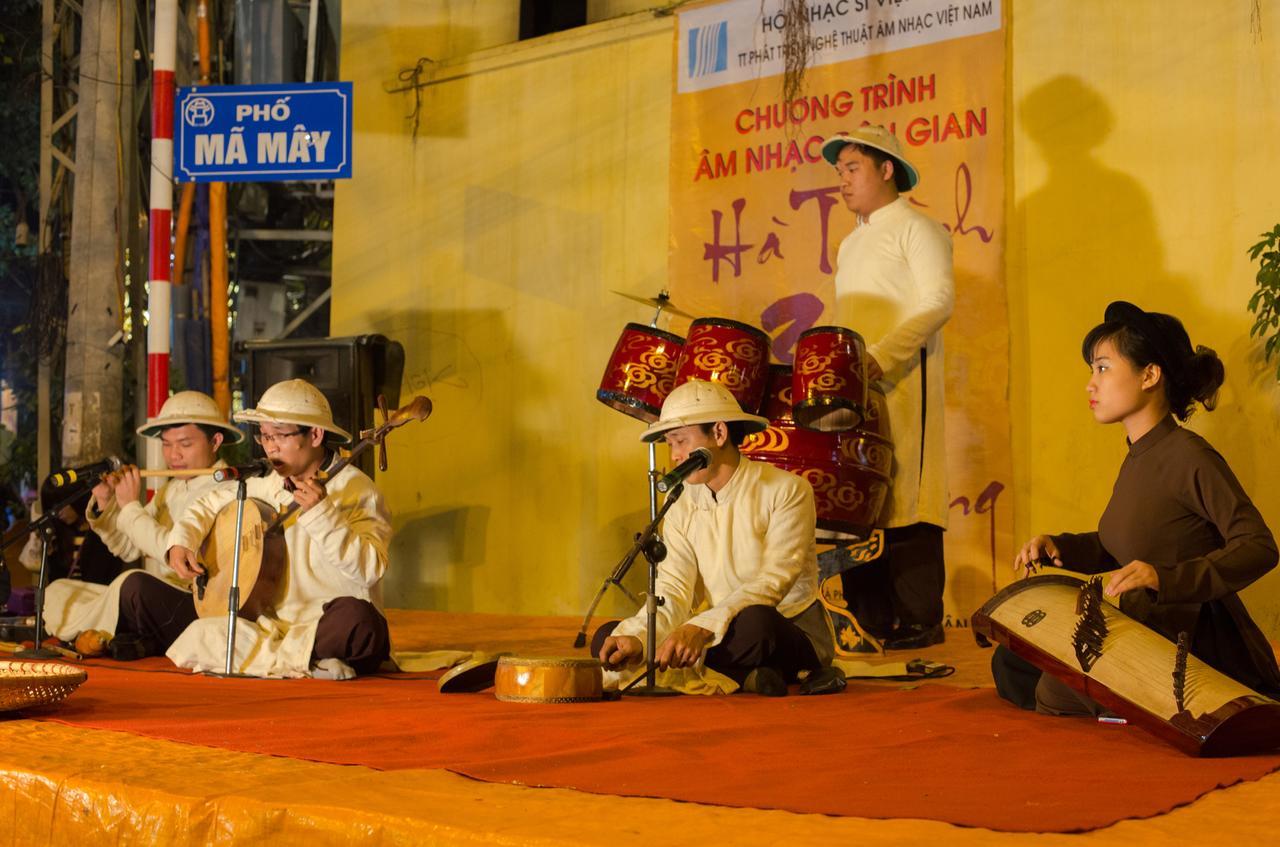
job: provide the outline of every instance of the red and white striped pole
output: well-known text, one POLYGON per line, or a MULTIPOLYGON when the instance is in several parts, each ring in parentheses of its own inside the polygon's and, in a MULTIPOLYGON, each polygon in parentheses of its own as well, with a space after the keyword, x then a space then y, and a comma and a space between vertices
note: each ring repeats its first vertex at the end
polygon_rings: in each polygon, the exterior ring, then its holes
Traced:
MULTIPOLYGON (((148 296, 147 360, 148 366, 147 412, 151 418, 158 414, 169 393, 169 363, 171 344, 171 235, 173 180, 173 147, 177 17, 177 0, 156 0, 152 93, 152 138, 151 143, 148 296)), ((159 440, 147 439, 147 467, 158 468, 164 466, 159 440)))

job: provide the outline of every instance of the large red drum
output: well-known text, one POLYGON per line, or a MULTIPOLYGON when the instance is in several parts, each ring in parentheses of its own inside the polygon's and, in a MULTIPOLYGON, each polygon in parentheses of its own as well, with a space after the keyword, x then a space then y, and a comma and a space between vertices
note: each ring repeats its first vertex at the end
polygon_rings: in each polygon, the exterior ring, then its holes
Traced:
POLYGON ((858 425, 866 414, 867 390, 865 346, 862 337, 851 329, 833 326, 814 327, 800 335, 796 349, 793 382, 793 416, 799 426, 821 432, 838 432, 849 431, 858 425))
POLYGON ((770 365, 767 393, 759 412, 770 419, 770 425, 765 431, 748 436, 742 448, 744 454, 807 478, 815 491, 818 541, 828 541, 839 535, 865 535, 876 525, 889 492, 893 458, 892 444, 887 438, 887 415, 884 411, 882 393, 873 389, 869 409, 876 409, 878 415, 850 432, 817 432, 800 428, 792 418, 792 369, 785 365, 770 365))
POLYGON ((596 396, 600 402, 650 424, 658 419, 663 401, 674 387, 677 364, 685 341, 677 335, 636 323, 628 323, 621 334, 601 380, 596 396))
POLYGON ((698 319, 692 322, 677 369, 675 383, 676 387, 693 379, 722 383, 738 401, 744 411, 758 409, 766 392, 770 339, 762 330, 734 320, 713 317, 698 319))

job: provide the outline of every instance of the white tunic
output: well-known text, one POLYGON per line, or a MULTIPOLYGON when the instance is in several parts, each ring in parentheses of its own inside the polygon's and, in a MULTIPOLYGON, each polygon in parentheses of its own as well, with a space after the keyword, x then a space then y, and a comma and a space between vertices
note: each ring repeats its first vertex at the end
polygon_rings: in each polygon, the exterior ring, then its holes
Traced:
MULTIPOLYGON (((235 671, 262 676, 299 676, 308 674, 317 625, 326 602, 343 596, 367 600, 382 609, 381 582, 386 569, 388 545, 392 532, 389 515, 382 497, 369 477, 350 464, 325 483, 327 496, 307 512, 291 516, 284 525, 287 564, 281 595, 276 601, 274 614, 254 621, 238 621, 235 671)), ((196 670, 221 670, 225 667, 226 619, 222 616, 195 621, 173 644, 166 655, 176 664, 196 670)), ((167 545, 199 550, 222 508, 234 505, 236 486, 220 486, 193 503, 169 535, 167 545)), ((276 473, 247 481, 247 494, 281 511, 294 501, 281 476, 276 473)))
POLYGON ((915 210, 904 197, 870 214, 839 246, 835 284, 835 323, 859 331, 885 375, 880 385, 885 389, 895 457, 891 494, 880 524, 885 527, 902 527, 923 521, 946 528, 948 508, 944 431, 944 366, 942 328, 953 312, 955 297, 950 234, 940 224, 915 210), (926 351, 927 389, 922 396, 921 349, 926 351))
MULTIPOLYGON (((773 466, 743 457, 729 482, 715 494, 704 484, 687 484, 685 492, 666 515, 661 534, 669 553, 658 569, 657 592, 666 602, 658 608, 656 642, 659 646, 671 632, 687 622, 714 633, 709 647, 721 643, 734 617, 749 605, 775 606, 784 617, 795 619, 818 599, 818 575, 814 530, 816 518, 813 491, 807 480, 773 466)), ((829 624, 824 613, 807 634, 824 664, 830 661, 833 650, 829 624)), ((644 642, 647 631, 647 614, 643 610, 620 623, 613 634, 634 636, 644 642)))
MULTIPOLYGON (((96 501, 91 499, 85 515, 89 524, 112 553, 127 563, 142 559, 142 570, 174 587, 189 591, 189 584, 177 576, 165 563, 166 539, 174 524, 185 512, 189 504, 216 485, 211 474, 187 479, 171 478, 163 484, 149 503, 132 502, 121 507, 113 497, 105 511, 98 513, 96 501)), ((126 578, 140 571, 135 568, 121 573, 108 586, 71 579, 55 580, 46 587, 44 606, 45 625, 50 634, 71 642, 80 633, 87 630, 103 630, 114 634, 118 619, 120 585, 126 578)), ((219 460, 213 467, 224 467, 225 463, 219 460)))

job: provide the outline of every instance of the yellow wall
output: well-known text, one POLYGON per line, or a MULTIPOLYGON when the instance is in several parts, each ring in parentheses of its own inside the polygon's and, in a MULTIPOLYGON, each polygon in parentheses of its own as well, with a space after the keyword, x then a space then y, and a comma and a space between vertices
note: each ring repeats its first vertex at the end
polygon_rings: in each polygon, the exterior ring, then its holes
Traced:
MULTIPOLYGON (((608 290, 657 292, 667 281, 667 204, 672 20, 639 15, 514 45, 516 2, 501 3, 365 2, 344 7, 342 69, 356 84, 356 177, 338 185, 335 229, 333 334, 381 331, 405 343, 407 392, 427 390, 438 410, 426 424, 398 431, 391 445, 392 470, 379 479, 395 515, 394 572, 387 585, 388 603, 459 611, 580 612, 645 517, 645 454, 636 441, 637 423, 591 399, 621 325, 650 316, 608 290), (386 92, 423 55, 435 83, 421 90, 418 137, 409 137, 414 94, 386 92)), ((1273 527, 1280 528, 1280 488, 1273 486, 1280 396, 1247 338, 1252 272, 1244 249, 1280 219, 1275 163, 1278 0, 1260 2, 1261 36, 1251 30, 1251 3, 1211 4, 1189 0, 1045 4, 1011 0, 1009 295, 1012 331, 1016 535, 1095 527, 1125 449, 1121 430, 1094 424, 1085 404, 1079 342, 1110 299, 1124 298, 1184 317, 1194 341, 1218 348, 1229 370, 1219 410, 1192 420, 1227 458, 1273 527)), ((1267 633, 1280 636, 1280 574, 1271 574, 1245 596, 1267 633)))
MULTIPOLYGON (((1045 531, 1093 529, 1125 451, 1123 431, 1094 423, 1085 403, 1086 369, 1080 357, 1079 342, 1114 298, 1181 316, 1195 342, 1215 348, 1226 363, 1227 379, 1216 412, 1195 414, 1190 423, 1225 456, 1273 529, 1280 530, 1280 486, 1275 485, 1280 428, 1280 399, 1271 370, 1259 367, 1257 345, 1247 338, 1252 316, 1244 309, 1254 284, 1246 248, 1280 220, 1280 166, 1276 159, 1280 87, 1276 46, 1280 31, 1280 2, 1259 2, 1261 30, 1251 27, 1251 3, 1204 3, 1197 0, 1053 3, 1015 1, 1012 8, 1012 121, 1013 217, 1008 252, 1013 353, 1017 537, 1045 531)), ((1273 637, 1280 635, 1280 572, 1273 572, 1243 595, 1261 626, 1273 637)))
MULTIPOLYGON (((405 343, 405 392, 426 391, 437 408, 427 423, 398 431, 390 446, 392 469, 379 479, 395 516, 394 567, 386 586, 388 604, 497 612, 581 612, 647 516, 647 454, 638 441, 639 423, 594 401, 594 392, 617 337, 627 320, 648 320, 651 311, 609 293, 610 289, 656 293, 666 283, 666 202, 672 22, 647 16, 604 23, 533 43, 493 49, 433 69, 435 84, 422 89, 418 138, 409 137, 413 93, 385 94, 401 70, 451 39, 425 22, 417 39, 403 36, 399 4, 349 4, 344 10, 343 69, 356 86, 356 177, 338 185, 335 225, 333 335, 380 331, 405 343)), ((615 612, 631 606, 610 598, 615 612)))

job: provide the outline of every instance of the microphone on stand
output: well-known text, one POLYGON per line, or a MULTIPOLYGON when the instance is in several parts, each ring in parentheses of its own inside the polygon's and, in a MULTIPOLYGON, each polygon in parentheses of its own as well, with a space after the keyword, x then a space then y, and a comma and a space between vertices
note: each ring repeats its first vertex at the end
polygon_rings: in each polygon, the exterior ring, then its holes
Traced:
POLYGON ((273 466, 268 459, 262 458, 246 464, 224 467, 214 472, 213 478, 216 483, 234 480, 248 479, 254 477, 265 476, 273 470, 273 466))
POLYGON ((65 469, 53 474, 49 478, 50 485, 55 488, 61 488, 75 483, 80 480, 98 476, 117 470, 122 466, 121 460, 113 456, 109 456, 101 461, 76 468, 65 469))
POLYGON ((686 478, 696 471, 708 467, 712 458, 710 450, 704 447, 700 447, 693 450, 688 458, 671 471, 658 480, 656 487, 659 492, 664 493, 684 482, 686 478))

